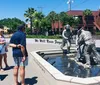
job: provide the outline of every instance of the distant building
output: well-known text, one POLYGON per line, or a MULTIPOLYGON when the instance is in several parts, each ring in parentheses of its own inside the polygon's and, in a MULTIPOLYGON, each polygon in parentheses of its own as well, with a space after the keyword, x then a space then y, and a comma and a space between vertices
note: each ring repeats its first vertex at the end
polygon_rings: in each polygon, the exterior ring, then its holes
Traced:
POLYGON ((30 23, 28 23, 26 24, 29 29, 30 27, 30 23))
MULTIPOLYGON (((76 26, 79 28, 83 26, 87 28, 89 28, 87 29, 93 32, 94 30, 95 29, 100 30, 100 10, 96 11, 92 11, 92 15, 90 16, 88 16, 88 18, 88 22, 87 19, 86 21, 87 17, 86 18, 83 14, 83 10, 72 10, 65 12, 69 15, 76 17, 78 17, 80 20, 79 24, 76 26)), ((52 23, 52 30, 59 30, 63 28, 64 26, 63 27, 61 22, 57 22, 57 21, 54 23, 52 23)))
POLYGON ((100 30, 100 10, 96 11, 92 11, 92 15, 90 16, 85 17, 83 14, 83 11, 81 10, 70 10, 72 11, 68 11, 67 14, 75 17, 78 17, 80 20, 78 27, 85 26, 83 27, 88 27, 89 29, 90 30, 91 30, 96 27, 96 28, 100 30), (88 22, 87 20, 88 17, 88 22))
POLYGON ((63 28, 63 27, 62 23, 59 21, 55 21, 55 23, 52 23, 52 31, 61 32, 63 28))

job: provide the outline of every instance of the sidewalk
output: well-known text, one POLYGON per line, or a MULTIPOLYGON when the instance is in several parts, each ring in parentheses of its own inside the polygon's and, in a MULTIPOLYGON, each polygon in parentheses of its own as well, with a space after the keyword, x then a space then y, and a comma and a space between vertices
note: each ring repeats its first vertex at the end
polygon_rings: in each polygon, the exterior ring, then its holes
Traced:
MULTIPOLYGON (((26 68, 26 74, 25 81, 27 85, 48 85, 45 80, 44 80, 39 72, 35 69, 37 67, 35 66, 31 66, 35 64, 34 63, 31 59, 30 61, 30 55, 31 57, 30 52, 35 50, 50 49, 57 49, 58 48, 59 50, 60 46, 56 44, 57 45, 49 44, 50 45, 46 44, 29 44, 27 45, 29 56, 29 64, 26 68)), ((12 50, 13 49, 9 48, 9 51, 7 55, 8 55, 8 63, 10 67, 7 71, 6 69, 4 72, 1 73, 0 71, 0 75, 2 76, 2 80, 0 80, 0 85, 14 85, 13 82, 14 84, 13 75, 13 61, 12 54, 12 50)), ((3 66, 4 68, 4 64, 3 62, 3 66)))

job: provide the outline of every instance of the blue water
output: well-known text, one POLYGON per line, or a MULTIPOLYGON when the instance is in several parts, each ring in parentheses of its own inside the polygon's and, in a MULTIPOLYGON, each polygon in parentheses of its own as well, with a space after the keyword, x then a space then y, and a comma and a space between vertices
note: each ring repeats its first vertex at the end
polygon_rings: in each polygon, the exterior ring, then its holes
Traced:
POLYGON ((66 56, 57 55, 56 57, 49 57, 49 59, 47 61, 51 64, 57 69, 61 72, 66 75, 78 77, 84 78, 91 77, 100 76, 100 66, 96 66, 95 64, 95 66, 91 66, 91 68, 85 68, 82 66, 78 65, 75 61, 70 59, 66 56))

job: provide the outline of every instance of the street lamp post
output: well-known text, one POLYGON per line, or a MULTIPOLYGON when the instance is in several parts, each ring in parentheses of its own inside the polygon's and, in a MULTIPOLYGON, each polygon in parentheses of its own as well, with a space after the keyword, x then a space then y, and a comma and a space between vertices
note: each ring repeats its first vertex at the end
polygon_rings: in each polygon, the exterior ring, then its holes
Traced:
POLYGON ((71 5, 73 2, 73 0, 68 0, 67 5, 68 3, 68 10, 71 11, 71 5))

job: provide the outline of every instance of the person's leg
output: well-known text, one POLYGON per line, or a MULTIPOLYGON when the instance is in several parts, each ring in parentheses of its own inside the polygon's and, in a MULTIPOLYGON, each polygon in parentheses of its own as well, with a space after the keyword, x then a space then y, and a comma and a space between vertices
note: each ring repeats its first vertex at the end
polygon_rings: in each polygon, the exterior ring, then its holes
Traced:
POLYGON ((77 51, 77 53, 75 59, 78 61, 80 61, 81 56, 82 52, 81 54, 81 47, 83 46, 78 46, 77 51))
POLYGON ((0 55, 0 70, 2 67, 2 55, 0 55))
POLYGON ((95 45, 92 45, 93 54, 94 54, 98 61, 99 63, 100 61, 100 56, 96 49, 95 45))
POLYGON ((19 67, 17 66, 15 66, 14 69, 14 85, 18 85, 18 71, 19 67))
POLYGON ((25 67, 24 66, 20 66, 20 74, 21 84, 24 85, 25 85, 25 67))
POLYGON ((89 45, 86 45, 84 48, 84 53, 83 53, 85 57, 86 61, 86 65, 89 65, 89 67, 91 63, 90 62, 90 58, 89 49, 90 51, 89 47, 90 49, 89 45))
POLYGON ((85 44, 81 45, 79 49, 80 51, 80 58, 84 58, 85 54, 84 56, 84 51, 85 45, 83 45, 85 44))
POLYGON ((3 57, 0 53, 0 71, 3 71, 2 64, 2 59, 3 57))
POLYGON ((0 54, 0 68, 2 68, 2 56, 0 54))
POLYGON ((65 45, 65 39, 62 39, 62 40, 61 48, 62 50, 65 45))
POLYGON ((23 60, 23 57, 21 57, 19 58, 20 62, 20 73, 21 85, 25 85, 25 68, 28 64, 28 56, 25 61, 21 61, 23 60))
POLYGON ((13 57, 15 65, 13 70, 14 80, 14 85, 18 85, 18 76, 19 66, 19 62, 18 57, 13 57))
POLYGON ((67 47, 68 53, 70 53, 70 49, 71 45, 70 40, 67 40, 67 47))
POLYGON ((9 67, 7 63, 7 54, 5 54, 7 53, 3 54, 4 58, 4 62, 6 67, 9 67))

